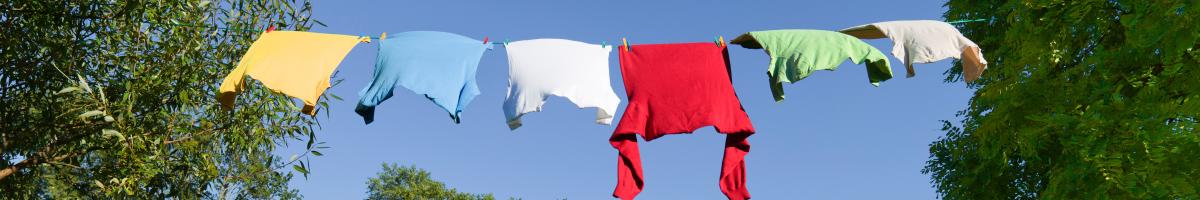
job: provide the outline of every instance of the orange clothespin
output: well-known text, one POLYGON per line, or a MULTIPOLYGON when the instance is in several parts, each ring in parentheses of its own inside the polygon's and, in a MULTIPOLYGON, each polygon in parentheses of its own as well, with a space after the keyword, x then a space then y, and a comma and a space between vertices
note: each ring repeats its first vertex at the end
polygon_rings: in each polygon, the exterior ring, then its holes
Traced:
POLYGON ((275 30, 275 26, 274 25, 270 25, 266 30, 267 33, 269 33, 275 30))
POLYGON ((623 37, 622 40, 623 46, 626 51, 630 51, 630 48, 626 38, 623 37))
POLYGON ((485 36, 485 38, 483 40, 483 44, 490 44, 488 43, 489 39, 489 38, 485 36))
POLYGON ((719 36, 719 39, 720 47, 725 48, 726 48, 726 44, 724 39, 723 36, 719 36))

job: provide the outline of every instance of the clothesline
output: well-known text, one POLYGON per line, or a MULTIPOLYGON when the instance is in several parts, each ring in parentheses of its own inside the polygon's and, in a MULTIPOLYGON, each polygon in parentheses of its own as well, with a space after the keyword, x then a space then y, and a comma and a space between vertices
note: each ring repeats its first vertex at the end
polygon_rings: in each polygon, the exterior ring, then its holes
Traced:
MULTIPOLYGON (((34 10, 15 9, 7 6, 0 6, 0 8, 7 14, 31 14, 54 15, 64 16, 66 17, 82 19, 112 19, 107 17, 97 16, 76 15, 64 13, 45 12, 41 12, 34 10)), ((223 27, 200 25, 196 24, 172 22, 166 23, 158 23, 147 21, 141 21, 140 23, 152 25, 169 26, 189 27, 200 28, 209 28, 218 30, 222 30, 244 32, 260 32, 257 30, 245 29, 241 28, 223 27)))
POLYGON ((962 20, 950 21, 946 23, 954 24, 965 23, 974 22, 978 22, 991 21, 987 19, 972 19, 968 20, 962 20))
MULTIPOLYGON (((168 23, 156 23, 148 21, 142 21, 142 23, 153 25, 178 26, 186 27, 205 28, 209 28, 219 30, 223 30, 245 32, 258 32, 258 30, 245 29, 241 28, 222 27, 212 26, 207 26, 195 24, 185 23, 172 22, 168 23)), ((969 19, 965 20, 948 21, 947 23, 953 24, 957 24, 975 22, 982 22, 991 21, 988 19, 969 19)), ((29 10, 14 9, 7 7, 0 7, 1 8, 7 8, 3 10, 12 13, 25 13, 48 14, 46 13, 39 13, 29 10)), ((69 17, 82 18, 96 18, 98 17, 66 15, 69 17)), ((368 37, 374 40, 380 39, 377 37, 368 37)), ((499 44, 503 45, 503 43, 491 43, 494 44, 499 44)))

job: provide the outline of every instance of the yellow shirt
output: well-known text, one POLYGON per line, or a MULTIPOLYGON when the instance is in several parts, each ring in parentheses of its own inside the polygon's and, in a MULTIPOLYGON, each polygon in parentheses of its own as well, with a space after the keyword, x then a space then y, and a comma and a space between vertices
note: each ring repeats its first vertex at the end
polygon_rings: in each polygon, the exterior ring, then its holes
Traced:
POLYGON ((356 36, 290 31, 273 31, 265 33, 251 45, 249 49, 239 62, 236 68, 225 78, 220 87, 218 97, 219 101, 225 109, 232 109, 236 94, 241 91, 245 84, 243 76, 249 75, 273 91, 303 100, 305 105, 302 112, 312 115, 315 114, 315 105, 321 95, 329 86, 329 79, 337 66, 357 43, 364 40, 369 42, 369 38, 356 36))

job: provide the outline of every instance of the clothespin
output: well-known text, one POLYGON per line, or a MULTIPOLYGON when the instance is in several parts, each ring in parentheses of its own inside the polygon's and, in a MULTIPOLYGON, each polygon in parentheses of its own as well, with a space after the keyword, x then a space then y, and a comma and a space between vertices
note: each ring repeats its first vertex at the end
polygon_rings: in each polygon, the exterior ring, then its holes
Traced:
POLYGON ((603 48, 605 48, 607 45, 606 41, 602 41, 601 46, 603 48))
POLYGON ((723 36, 719 36, 718 40, 719 42, 719 46, 723 48, 726 48, 725 40, 724 40, 723 36))
POLYGON ((266 30, 267 33, 269 33, 275 30, 275 26, 274 25, 270 25, 266 30))
POLYGON ((501 45, 507 46, 510 42, 510 40, 509 39, 505 39, 505 42, 501 45))
POLYGON ((485 38, 483 40, 483 44, 490 44, 488 43, 489 39, 489 38, 485 36, 485 38))
POLYGON ((622 40, 623 45, 625 49, 625 51, 630 51, 630 48, 626 38, 623 37, 622 40))
MULTIPOLYGON (((371 41, 371 37, 367 36, 363 36, 361 41, 360 42, 366 43, 370 43, 371 41)), ((386 32, 380 34, 382 35, 379 38, 380 42, 381 41, 386 38, 386 32)))

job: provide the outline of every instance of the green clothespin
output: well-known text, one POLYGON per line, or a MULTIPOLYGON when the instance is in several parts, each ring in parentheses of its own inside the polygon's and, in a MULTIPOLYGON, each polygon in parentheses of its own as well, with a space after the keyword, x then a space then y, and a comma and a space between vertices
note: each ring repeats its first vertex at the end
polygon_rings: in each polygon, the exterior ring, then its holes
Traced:
POLYGON ((606 48, 607 47, 607 43, 606 41, 602 41, 601 46, 602 48, 606 48))

